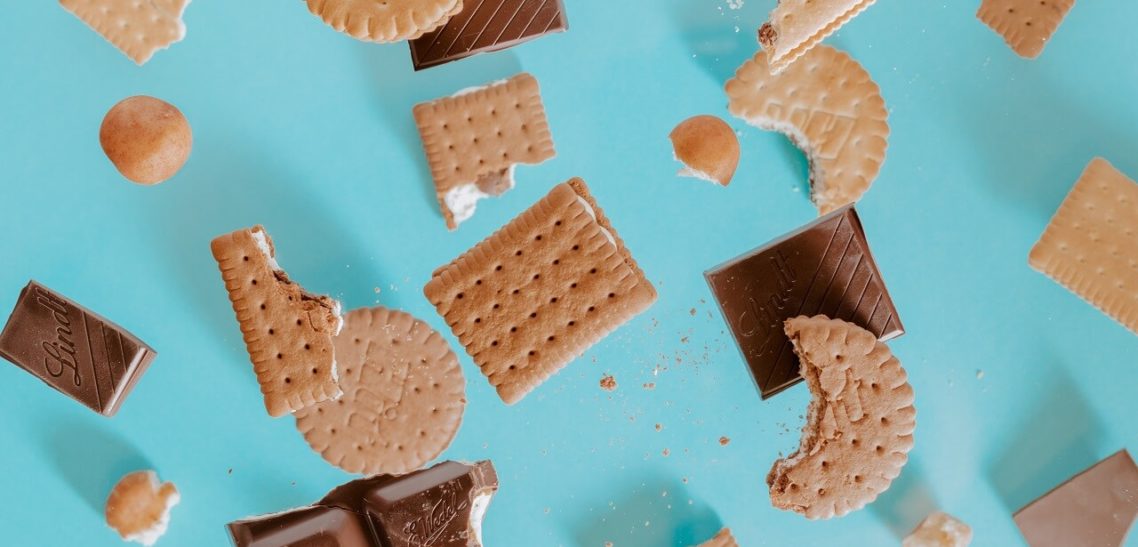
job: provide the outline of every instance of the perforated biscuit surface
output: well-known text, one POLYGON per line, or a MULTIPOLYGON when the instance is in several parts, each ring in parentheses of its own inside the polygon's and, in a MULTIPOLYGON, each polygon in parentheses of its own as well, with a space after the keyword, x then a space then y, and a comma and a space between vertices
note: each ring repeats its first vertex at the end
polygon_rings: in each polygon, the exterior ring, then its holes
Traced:
POLYGON ((772 502, 776 507, 801 513, 813 520, 844 515, 873 501, 899 474, 913 445, 915 422, 914 394, 900 363, 873 334, 853 324, 820 316, 800 317, 786 321, 786 330, 802 363, 802 373, 813 396, 799 449, 787 458, 776 461, 767 478, 772 502))
POLYGON ((1096 158, 1090 163, 1063 202, 1029 255, 1029 264, 1081 297, 1132 331, 1138 334, 1138 185, 1104 159, 1096 158))
POLYGON ((657 297, 654 289, 644 276, 579 178, 554 188, 546 197, 480 244, 436 272, 424 291, 505 402, 512 404, 622 323, 648 307, 657 297))
POLYGON ((1004 38, 1006 42, 1018 55, 1028 58, 1034 58, 1040 55, 1048 42, 1074 4, 1075 0, 983 0, 976 16, 983 22, 1004 38))
POLYGON ((260 225, 219 237, 212 242, 211 249, 218 264, 232 303, 270 415, 279 416, 340 395, 336 380, 335 363, 332 339, 339 327, 338 303, 328 297, 310 295, 290 280, 282 270, 276 269, 257 243, 253 233, 263 234, 270 253, 274 253, 271 240, 260 225))
POLYGON ((183 39, 185 35, 185 27, 180 17, 190 0, 60 0, 61 5, 80 19, 139 65, 146 63, 155 52, 183 39))

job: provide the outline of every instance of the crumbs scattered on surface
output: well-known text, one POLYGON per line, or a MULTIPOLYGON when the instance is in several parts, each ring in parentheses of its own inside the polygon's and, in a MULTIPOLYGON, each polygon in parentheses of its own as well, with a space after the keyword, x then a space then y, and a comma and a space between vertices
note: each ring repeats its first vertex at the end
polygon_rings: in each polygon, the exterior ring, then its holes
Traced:
POLYGON ((976 375, 977 380, 982 380, 985 374, 983 370, 977 370, 976 375))
POLYGON ((604 543, 604 547, 613 547, 613 543, 611 541, 607 541, 604 543))
POLYGON ((656 386, 657 385, 653 382, 648 382, 643 384, 643 389, 648 390, 654 390, 656 386))
POLYGON ((730 442, 730 438, 726 436, 721 436, 719 439, 719 443, 721 446, 725 446, 729 444, 730 442))
POLYGON ((662 451, 662 455, 665 457, 669 456, 670 455, 670 451, 668 448, 664 448, 662 451))
POLYGON ((662 431, 663 427, 662 424, 658 423, 655 424, 655 429, 657 432, 662 431))
POLYGON ((606 375, 601 378, 599 384, 602 390, 613 392, 617 387, 617 383, 615 379, 612 375, 606 375))
POLYGON ((696 316, 697 312, 696 308, 692 307, 689 312, 692 317, 696 316))

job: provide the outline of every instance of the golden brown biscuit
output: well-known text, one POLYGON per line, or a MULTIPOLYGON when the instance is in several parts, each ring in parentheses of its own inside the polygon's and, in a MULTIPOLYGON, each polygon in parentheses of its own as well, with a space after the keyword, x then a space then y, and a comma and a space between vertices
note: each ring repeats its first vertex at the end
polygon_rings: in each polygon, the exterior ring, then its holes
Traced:
POLYGON ((345 326, 333 342, 339 370, 339 385, 344 394, 340 398, 316 404, 296 412, 297 426, 309 444, 330 463, 348 472, 366 474, 401 474, 416 470, 443 452, 453 439, 460 425, 465 405, 465 383, 457 358, 443 338, 426 324, 403 312, 377 307, 357 309, 345 315, 345 326))
POLYGON ((186 31, 181 16, 191 0, 60 0, 60 4, 139 65, 145 64, 155 52, 183 39, 186 31))
POLYGON ((326 296, 312 295, 290 280, 276 262, 274 245, 262 226, 255 226, 218 237, 211 242, 211 250, 218 263, 259 382, 268 414, 277 417, 341 395, 337 382, 336 363, 332 339, 341 329, 340 303, 326 296))
POLYGON ((506 403, 513 404, 613 330, 647 308, 656 300, 656 293, 593 198, 582 180, 575 179, 555 187, 549 194, 498 231, 444 267, 438 269, 423 291, 506 403))
POLYGON ((1021 57, 1030 58, 1038 57, 1069 11, 1075 5, 1075 0, 983 0, 976 16, 983 22, 1003 37, 1006 43, 1021 57))
POLYGON ((813 519, 826 519, 860 509, 886 490, 905 464, 912 446, 916 412, 913 406, 914 395, 903 368, 887 347, 868 331, 851 323, 822 316, 808 317, 800 316, 786 321, 785 329, 801 362, 802 373, 813 396, 798 450, 786 458, 776 461, 767 477, 772 503, 779 509, 795 511, 813 519))
POLYGON ((873 4, 875 0, 779 0, 774 10, 770 13, 768 21, 761 26, 758 32, 758 39, 768 60, 768 66, 772 73, 780 72, 850 20, 873 4))
POLYGON ((461 11, 463 4, 461 0, 306 0, 309 10, 334 29, 360 40, 375 42, 394 42, 416 38, 441 26, 453 15, 461 11))
POLYGON ((154 544, 165 532, 169 522, 170 510, 180 502, 180 495, 172 483, 161 483, 154 471, 138 471, 126 475, 115 485, 107 499, 105 507, 105 517, 109 526, 117 531, 124 540, 136 542, 149 546, 154 544))

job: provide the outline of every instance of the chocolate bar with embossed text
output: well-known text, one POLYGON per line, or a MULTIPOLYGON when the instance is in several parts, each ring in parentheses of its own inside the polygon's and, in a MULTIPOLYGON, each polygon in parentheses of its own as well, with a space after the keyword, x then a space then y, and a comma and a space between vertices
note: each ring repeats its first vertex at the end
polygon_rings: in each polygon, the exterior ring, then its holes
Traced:
POLYGON ((337 545, 343 547, 478 547, 482 546, 481 527, 483 516, 498 485, 496 472, 490 460, 471 464, 447 461, 426 469, 400 476, 382 475, 352 481, 335 489, 311 506, 233 522, 227 526, 236 547, 268 547, 337 545))
POLYGON ((705 277, 759 388, 762 398, 766 399, 800 382, 799 363, 783 327, 784 320, 801 315, 824 315, 856 324, 870 331, 883 341, 900 336, 904 329, 872 255, 859 218, 853 206, 846 206, 705 273, 705 277))
POLYGON ((503 50, 548 34, 567 31, 568 24, 562 0, 464 0, 463 9, 437 29, 409 42, 414 69, 421 70, 481 53, 503 50))
POLYGON ((20 294, 15 307, 0 337, 0 355, 41 380, 48 385, 106 416, 113 416, 156 355, 155 351, 129 332, 35 281, 30 281, 20 294))

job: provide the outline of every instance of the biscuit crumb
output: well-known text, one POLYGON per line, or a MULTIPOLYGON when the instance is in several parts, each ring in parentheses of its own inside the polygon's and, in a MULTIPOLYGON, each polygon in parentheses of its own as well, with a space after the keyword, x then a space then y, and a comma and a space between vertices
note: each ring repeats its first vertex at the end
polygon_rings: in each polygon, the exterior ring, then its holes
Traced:
POLYGON ((657 432, 662 431, 663 427, 662 424, 658 423, 656 424, 655 425, 655 429, 657 432))
POLYGON ((670 451, 668 448, 664 448, 662 451, 662 455, 665 457, 669 456, 670 455, 670 451))
POLYGON ((977 370, 976 374, 976 378, 977 380, 981 380, 983 379, 985 374, 983 370, 977 370))
POLYGON ((654 390, 656 386, 657 385, 653 382, 647 382, 649 383, 644 383, 642 387, 646 390, 654 390))
POLYGON ((617 387, 617 383, 615 379, 612 375, 606 375, 601 378, 599 384, 602 390, 613 392, 617 387))
POLYGON ((722 446, 727 446, 730 442, 730 438, 726 436, 721 436, 719 439, 719 444, 722 446))
POLYGON ((180 496, 173 484, 160 482, 155 471, 136 471, 125 476, 115 485, 106 502, 105 509, 106 522, 125 540, 136 542, 148 546, 153 545, 166 531, 169 521, 171 509, 180 502, 180 496))

